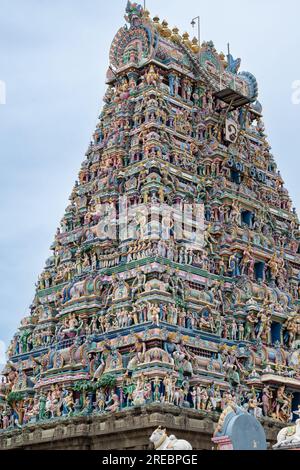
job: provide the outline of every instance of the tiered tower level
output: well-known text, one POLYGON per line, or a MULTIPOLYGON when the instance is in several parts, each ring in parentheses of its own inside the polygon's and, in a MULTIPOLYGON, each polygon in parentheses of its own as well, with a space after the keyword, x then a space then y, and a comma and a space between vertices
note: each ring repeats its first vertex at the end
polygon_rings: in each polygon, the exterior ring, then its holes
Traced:
POLYGON ((84 416, 111 416, 138 407, 156 406, 214 416, 233 400, 264 421, 289 422, 300 402, 299 222, 266 138, 255 76, 248 72, 239 72, 240 60, 217 52, 212 41, 199 44, 158 18, 151 19, 141 6, 128 2, 126 14, 127 25, 119 30, 112 43, 103 110, 52 247, 53 253, 39 279, 30 313, 22 322, 9 347, 9 356, 0 390, 0 435, 22 428, 84 416), (182 225, 179 217, 183 207, 189 207, 188 215, 182 225))

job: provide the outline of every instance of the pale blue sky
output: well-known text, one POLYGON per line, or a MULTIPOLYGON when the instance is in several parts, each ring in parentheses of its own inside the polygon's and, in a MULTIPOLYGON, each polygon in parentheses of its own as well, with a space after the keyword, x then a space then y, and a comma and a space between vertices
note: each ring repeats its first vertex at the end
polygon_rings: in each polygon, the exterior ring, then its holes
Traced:
MULTIPOLYGON (((49 254, 49 248, 62 215, 96 123, 101 106, 110 44, 119 27, 124 24, 123 13, 128 0, 0 0, 0 79, 7 83, 7 105, 0 105, 0 149, 1 163, 0 186, 0 339, 7 343, 26 313, 34 295, 34 284, 49 254)), ((226 52, 226 43, 230 41, 232 54, 242 58, 242 70, 250 70, 258 78, 267 132, 277 161, 296 206, 300 209, 299 157, 300 107, 291 103, 292 82, 300 79, 299 47, 300 43, 300 0, 215 0, 210 2, 195 0, 146 0, 151 13, 169 21, 170 26, 178 26, 181 32, 191 31, 190 20, 200 13, 202 20, 202 39, 214 41, 218 50, 226 52)))

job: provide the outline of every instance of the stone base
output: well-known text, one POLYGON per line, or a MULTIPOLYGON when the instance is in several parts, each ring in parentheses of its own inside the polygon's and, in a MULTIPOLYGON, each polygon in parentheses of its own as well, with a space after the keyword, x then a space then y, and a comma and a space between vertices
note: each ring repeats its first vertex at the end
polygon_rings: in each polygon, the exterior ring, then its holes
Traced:
MULTIPOLYGON (((159 426, 165 427, 169 435, 174 434, 178 438, 185 439, 190 442, 194 450, 211 450, 215 447, 211 440, 219 417, 219 413, 212 413, 183 409, 173 406, 157 404, 126 410, 113 414, 95 414, 86 416, 61 419, 28 425, 21 430, 16 429, 0 433, 0 450, 22 449, 27 450, 151 450, 152 448, 149 438, 154 430, 159 426)), ((264 425, 270 448, 276 443, 280 425, 269 420, 264 425)))
POLYGON ((299 443, 297 444, 292 444, 288 446, 284 446, 277 448, 273 449, 275 450, 279 450, 292 451, 300 451, 300 445, 299 443))

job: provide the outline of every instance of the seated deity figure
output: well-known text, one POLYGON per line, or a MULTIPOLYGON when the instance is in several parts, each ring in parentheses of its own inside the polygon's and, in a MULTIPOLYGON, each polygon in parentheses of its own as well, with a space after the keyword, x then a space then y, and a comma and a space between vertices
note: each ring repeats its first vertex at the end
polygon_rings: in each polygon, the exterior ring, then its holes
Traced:
POLYGON ((143 342, 141 338, 137 336, 135 345, 131 350, 132 353, 135 353, 131 360, 129 362, 127 368, 130 371, 134 371, 137 366, 145 361, 146 346, 145 342, 143 342))
POLYGON ((146 73, 145 78, 147 85, 151 85, 158 86, 160 80, 160 76, 155 70, 154 66, 152 65, 151 65, 148 72, 146 73))
POLYGON ((136 294, 138 294, 142 292, 144 290, 146 282, 146 275, 140 270, 138 270, 136 277, 133 282, 132 286, 131 287, 131 297, 133 301, 136 296, 136 294))
POLYGON ((107 407, 106 405, 105 411, 114 412, 118 411, 120 407, 120 401, 119 397, 116 393, 112 392, 109 397, 109 398, 106 403, 107 407))

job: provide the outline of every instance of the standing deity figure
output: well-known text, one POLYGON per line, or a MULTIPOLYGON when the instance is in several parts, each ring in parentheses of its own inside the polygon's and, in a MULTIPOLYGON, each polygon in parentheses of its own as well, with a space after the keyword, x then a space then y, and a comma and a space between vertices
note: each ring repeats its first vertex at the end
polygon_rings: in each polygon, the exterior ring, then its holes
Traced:
POLYGON ((280 386, 277 391, 277 393, 275 403, 275 415, 276 419, 286 422, 290 417, 291 409, 291 397, 286 394, 285 391, 285 386, 280 386))
POLYGON ((207 390, 208 400, 206 407, 207 409, 211 409, 214 411, 215 411, 217 407, 216 392, 214 382, 212 382, 209 386, 207 390))
POLYGON ((250 244, 245 250, 243 253, 243 257, 241 261, 241 274, 244 275, 249 275, 251 270, 253 270, 252 265, 254 265, 254 259, 252 255, 252 251, 251 246, 250 244))
POLYGON ((176 75, 174 77, 174 95, 177 97, 179 94, 179 88, 181 84, 180 78, 176 75))
POLYGON ((214 326, 215 324, 214 330, 215 334, 220 337, 221 337, 222 333, 222 318, 220 313, 218 311, 218 313, 214 321, 214 326))
POLYGON ((235 201, 233 201, 230 212, 230 219, 233 224, 240 225, 241 221, 241 214, 239 204, 235 201))
POLYGON ((187 101, 191 101, 192 94, 193 90, 192 85, 190 81, 187 81, 186 84, 186 99, 187 101))
POLYGON ((164 401, 167 403, 173 403, 174 398, 173 389, 173 382, 172 377, 168 374, 167 374, 163 381, 163 383, 165 390, 164 397, 164 401))
POLYGON ((244 330, 245 330, 243 322, 239 322, 238 329, 238 339, 239 341, 243 341, 244 339, 244 330))
POLYGON ((276 251, 270 260, 267 265, 270 269, 271 275, 272 280, 276 280, 277 276, 278 278, 279 270, 279 266, 276 251))
POLYGON ((192 397, 193 407, 195 410, 197 407, 197 394, 196 389, 197 388, 193 387, 190 393, 191 397, 192 397))
POLYGON ((258 315, 259 324, 256 338, 259 340, 261 339, 267 343, 269 343, 269 337, 271 321, 271 313, 270 313, 266 310, 262 309, 258 315))
POLYGON ((182 297, 183 301, 185 297, 185 287, 184 283, 180 277, 179 272, 178 273, 176 272, 169 277, 169 287, 174 297, 178 297, 176 296, 182 297))
POLYGON ((209 254, 214 255, 214 250, 213 246, 217 243, 216 239, 212 236, 211 231, 212 233, 212 224, 209 224, 207 228, 204 233, 204 248, 206 248, 207 249, 209 254))
POLYGON ((288 318, 286 322, 284 323, 283 328, 285 328, 286 332, 284 336, 285 343, 287 344, 289 348, 291 348, 297 336, 298 332, 298 321, 299 315, 293 315, 289 318, 288 318))
POLYGON ((106 397, 105 393, 102 389, 98 389, 96 393, 96 409, 101 413, 103 413, 105 411, 106 401, 106 397))
POLYGON ((95 271, 97 270, 98 264, 98 259, 97 254, 95 251, 92 255, 92 270, 95 271))
POLYGON ((149 301, 148 304, 148 315, 151 320, 155 325, 159 326, 160 308, 158 305, 152 304, 149 301))
POLYGON ((231 329, 231 339, 234 341, 236 341, 238 336, 238 325, 235 319, 232 320, 231 329))
POLYGON ((244 334, 244 340, 247 341, 252 340, 253 342, 256 338, 255 331, 255 325, 257 324, 258 320, 255 313, 253 312, 249 314, 248 315, 246 319, 244 334))
POLYGON ((75 266, 76 264, 76 269, 77 275, 82 275, 83 265, 81 257, 81 252, 79 248, 76 253, 76 261, 75 266))
POLYGON ((228 269, 232 277, 238 277, 241 275, 240 266, 240 259, 238 253, 234 253, 229 257, 228 269))
POLYGON ((156 376, 153 381, 153 401, 156 402, 160 402, 161 400, 161 394, 160 390, 161 386, 161 379, 157 376, 156 376))
POLYGON ((145 80, 148 86, 153 85, 156 87, 158 86, 160 80, 160 76, 159 75, 156 71, 153 65, 151 65, 148 71, 145 76, 145 80))
POLYGON ((169 80, 169 87, 170 95, 173 96, 174 96, 175 92, 175 78, 174 74, 169 74, 168 78, 169 80))
POLYGON ((273 395, 271 391, 269 386, 265 386, 263 389, 262 398, 263 410, 264 416, 268 417, 270 415, 272 407, 272 403, 273 395))
POLYGON ((202 387, 200 393, 200 410, 206 410, 208 400, 208 396, 207 389, 204 387, 202 387))
POLYGON ((259 402, 256 391, 255 390, 253 386, 248 402, 248 412, 257 418, 261 418, 262 414, 262 411, 260 407, 263 405, 261 404, 263 403, 259 402))

